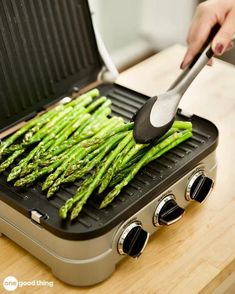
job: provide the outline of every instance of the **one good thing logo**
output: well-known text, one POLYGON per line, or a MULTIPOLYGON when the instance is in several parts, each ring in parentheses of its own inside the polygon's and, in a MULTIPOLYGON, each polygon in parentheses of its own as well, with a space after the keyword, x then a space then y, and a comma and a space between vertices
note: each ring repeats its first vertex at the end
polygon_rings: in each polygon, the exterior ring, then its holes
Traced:
POLYGON ((7 276, 3 281, 3 288, 8 291, 11 292, 17 289, 17 288, 28 287, 53 287, 54 285, 53 281, 39 280, 23 281, 19 280, 19 281, 13 276, 7 276))
POLYGON ((18 286, 18 280, 13 276, 10 276, 6 277, 3 281, 3 286, 5 289, 6 290, 10 292, 16 290, 18 286))

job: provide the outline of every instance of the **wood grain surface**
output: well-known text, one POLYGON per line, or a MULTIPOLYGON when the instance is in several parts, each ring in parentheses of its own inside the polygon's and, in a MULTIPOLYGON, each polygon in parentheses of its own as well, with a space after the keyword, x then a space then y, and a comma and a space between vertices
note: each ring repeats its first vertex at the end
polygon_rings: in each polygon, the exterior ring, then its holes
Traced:
MULTIPOLYGON (((197 114, 214 122, 219 129, 220 133, 219 145, 217 149, 218 168, 216 185, 211 195, 203 205, 193 203, 188 207, 185 215, 181 221, 171 226, 163 228, 152 236, 142 256, 137 261, 127 257, 118 265, 114 274, 107 280, 102 283, 92 287, 72 287, 64 284, 55 278, 47 267, 13 242, 4 236, 0 237, 0 293, 5 293, 2 286, 2 282, 5 277, 12 275, 23 281, 40 280, 53 281, 53 287, 25 287, 16 289, 15 293, 93 293, 97 294, 116 293, 200 293, 211 293, 230 277, 234 276, 235 262, 235 146, 235 67, 221 61, 216 60, 213 67, 207 67, 203 70, 185 95, 179 106, 188 112, 197 114)), ((174 46, 152 57, 121 74, 118 79, 118 83, 148 95, 155 95, 165 91, 179 74, 179 66, 186 48, 179 46, 174 46)))

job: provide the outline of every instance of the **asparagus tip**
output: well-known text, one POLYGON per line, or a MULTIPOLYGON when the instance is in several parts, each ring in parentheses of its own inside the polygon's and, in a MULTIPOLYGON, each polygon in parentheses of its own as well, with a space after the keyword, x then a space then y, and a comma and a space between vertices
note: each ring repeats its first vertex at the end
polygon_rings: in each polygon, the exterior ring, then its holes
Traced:
POLYGON ((50 188, 47 193, 47 198, 49 198, 54 195, 55 192, 59 189, 59 185, 54 185, 51 187, 50 188))
POLYGON ((44 191, 48 189, 51 185, 53 185, 54 182, 52 180, 48 180, 48 179, 43 183, 42 187, 42 191, 44 191))
POLYGON ((67 210, 65 205, 63 206, 59 209, 59 215, 62 219, 66 219, 67 217, 67 210))
POLYGON ((15 188, 16 187, 20 187, 24 186, 24 181, 23 183, 22 179, 19 180, 14 183, 15 188))
POLYGON ((77 217, 79 213, 80 212, 74 211, 73 210, 70 216, 70 220, 73 221, 76 217, 77 219, 77 217))
POLYGON ((10 173, 7 178, 7 182, 9 182, 15 179, 17 177, 15 175, 10 173))

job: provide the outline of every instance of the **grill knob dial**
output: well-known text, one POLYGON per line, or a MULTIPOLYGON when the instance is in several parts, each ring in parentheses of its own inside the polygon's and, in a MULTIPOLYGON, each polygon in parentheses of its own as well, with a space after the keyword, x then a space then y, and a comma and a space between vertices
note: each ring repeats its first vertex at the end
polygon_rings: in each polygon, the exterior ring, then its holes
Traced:
POLYGON ((184 209, 179 206, 176 202, 173 195, 168 195, 159 203, 155 211, 153 219, 153 222, 155 226, 164 225, 170 225, 178 221, 182 217, 184 213, 184 209))
POLYGON ((189 200, 194 200, 200 203, 202 203, 205 199, 210 193, 213 187, 214 183, 212 179, 206 176, 205 175, 203 171, 198 171, 197 173, 193 175, 194 176, 190 179, 186 192, 186 199, 189 200))
POLYGON ((118 252, 123 255, 127 254, 128 255, 134 258, 136 258, 140 256, 144 249, 147 243, 149 237, 149 233, 146 231, 142 229, 142 226, 140 222, 134 222, 129 225, 123 232, 118 242, 118 252))

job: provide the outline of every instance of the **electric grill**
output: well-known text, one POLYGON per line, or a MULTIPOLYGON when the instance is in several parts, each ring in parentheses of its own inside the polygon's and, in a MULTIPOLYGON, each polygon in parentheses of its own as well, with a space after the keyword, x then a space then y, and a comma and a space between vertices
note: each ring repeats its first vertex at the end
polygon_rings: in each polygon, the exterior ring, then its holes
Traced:
MULTIPOLYGON (((195 115, 188 115, 179 109, 177 115, 179 120, 190 120, 193 124, 193 137, 142 169, 135 178, 109 206, 99 211, 99 199, 95 195, 90 198, 76 221, 72 222, 59 219, 58 208, 74 194, 80 182, 63 186, 52 199, 47 200, 41 189, 41 181, 26 189, 18 189, 6 181, 9 170, 0 175, 0 231, 50 267, 54 275, 64 282, 74 285, 91 285, 104 280, 112 274, 117 263, 125 256, 138 257, 143 251, 149 236, 162 226, 171 224, 181 219, 185 208, 192 201, 203 202, 213 187, 216 174, 216 159, 215 152, 218 141, 218 132, 213 123, 195 115)), ((122 116, 127 122, 149 97, 111 82, 117 74, 97 33, 95 37, 87 1, 83 0, 30 0, 0 0, 0 68, 1 72, 0 79, 1 89, 0 128, 3 136, 10 127, 31 118, 52 104, 61 100, 71 94, 74 90, 88 88, 98 77, 100 93, 112 100, 112 115, 122 116)))

